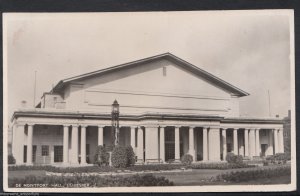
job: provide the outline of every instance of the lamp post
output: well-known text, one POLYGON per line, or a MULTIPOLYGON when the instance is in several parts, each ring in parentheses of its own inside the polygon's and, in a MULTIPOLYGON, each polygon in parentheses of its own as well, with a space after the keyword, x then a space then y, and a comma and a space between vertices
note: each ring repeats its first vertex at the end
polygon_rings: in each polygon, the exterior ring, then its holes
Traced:
POLYGON ((118 100, 115 100, 112 105, 112 127, 114 135, 114 144, 116 147, 119 143, 119 105, 117 101, 118 100))

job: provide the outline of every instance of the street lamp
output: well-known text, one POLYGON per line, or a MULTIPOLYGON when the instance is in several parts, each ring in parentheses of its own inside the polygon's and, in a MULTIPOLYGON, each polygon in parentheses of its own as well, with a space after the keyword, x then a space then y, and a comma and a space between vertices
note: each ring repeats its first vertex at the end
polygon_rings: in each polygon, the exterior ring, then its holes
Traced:
POLYGON ((112 127, 114 135, 114 144, 116 147, 119 143, 119 105, 117 101, 118 100, 115 100, 112 105, 112 127))

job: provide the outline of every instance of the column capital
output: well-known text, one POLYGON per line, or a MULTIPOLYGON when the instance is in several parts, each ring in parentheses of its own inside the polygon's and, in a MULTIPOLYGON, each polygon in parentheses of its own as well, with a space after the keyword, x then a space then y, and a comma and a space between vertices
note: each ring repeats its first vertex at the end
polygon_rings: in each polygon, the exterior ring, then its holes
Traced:
POLYGON ((104 125, 97 125, 98 128, 104 128, 106 126, 104 125))
POLYGON ((183 126, 180 125, 173 125, 175 128, 179 128, 183 126))
POLYGON ((69 124, 64 124, 61 126, 65 127, 69 127, 71 125, 69 124))
POLYGON ((87 125, 83 124, 85 125, 79 125, 83 128, 85 128, 89 125, 87 125))
POLYGON ((188 125, 189 129, 193 129, 197 127, 198 126, 189 126, 188 125))
POLYGON ((72 124, 72 127, 79 127, 79 125, 77 124, 72 124))
POLYGON ((160 128, 166 128, 168 126, 164 125, 159 125, 160 128))
POLYGON ((34 123, 25 123, 29 126, 34 126, 36 124, 34 123))

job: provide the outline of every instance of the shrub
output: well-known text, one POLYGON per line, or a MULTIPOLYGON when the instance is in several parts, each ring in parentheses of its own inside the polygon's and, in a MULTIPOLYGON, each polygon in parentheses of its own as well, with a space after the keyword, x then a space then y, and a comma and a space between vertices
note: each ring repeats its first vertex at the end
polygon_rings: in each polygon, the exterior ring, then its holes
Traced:
POLYGON ((16 161, 13 155, 11 154, 9 155, 8 156, 8 164, 15 164, 16 162, 16 161))
POLYGON ((266 160, 274 164, 284 164, 288 161, 286 160, 290 160, 291 158, 291 157, 290 153, 276 153, 275 155, 271 155, 266 157, 266 160))
POLYGON ((231 182, 237 182, 253 180, 260 178, 268 178, 273 177, 286 175, 290 175, 291 174, 291 170, 290 166, 280 166, 282 167, 277 167, 265 169, 260 169, 244 171, 238 171, 226 173, 222 174, 217 176, 217 180, 225 180, 231 182))
POLYGON ((132 147, 131 146, 127 146, 126 148, 127 152, 127 159, 128 161, 127 166, 132 166, 134 165, 136 161, 134 152, 132 147))
POLYGON ((181 157, 181 162, 185 165, 191 165, 192 161, 193 163, 193 158, 190 154, 186 154, 181 157))
POLYGON ((226 157, 226 161, 229 163, 236 164, 243 164, 243 157, 240 155, 236 155, 232 153, 228 153, 226 157))
POLYGON ((112 166, 118 168, 124 168, 128 166, 127 151, 126 147, 122 146, 115 146, 112 152, 111 157, 112 166))
POLYGON ((21 188, 26 188, 25 184, 34 184, 32 185, 40 184, 45 185, 50 188, 57 188, 57 185, 60 185, 62 187, 70 187, 74 188, 75 184, 84 185, 90 187, 105 187, 112 186, 110 187, 129 186, 173 186, 173 182, 170 181, 164 177, 156 177, 152 174, 148 174, 144 175, 135 175, 124 177, 126 176, 107 176, 103 177, 99 176, 89 176, 77 175, 72 177, 60 176, 27 176, 24 178, 8 178, 8 187, 14 187, 18 184, 21 185, 21 188))
POLYGON ((94 159, 94 164, 97 164, 99 166, 108 165, 109 163, 109 154, 106 150, 105 147, 104 147, 101 145, 100 144, 97 148, 96 153, 94 159))

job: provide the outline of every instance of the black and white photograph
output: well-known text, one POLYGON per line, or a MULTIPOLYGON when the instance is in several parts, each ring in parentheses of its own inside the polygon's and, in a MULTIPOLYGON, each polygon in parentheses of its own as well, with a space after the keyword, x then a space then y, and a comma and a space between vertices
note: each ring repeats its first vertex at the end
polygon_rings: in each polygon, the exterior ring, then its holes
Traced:
POLYGON ((180 11, 66 13, 3 13, 3 20, 3 127, 3 186, 5 191, 20 192, 182 192, 291 191, 296 190, 295 85, 294 11, 282 10, 180 11))

